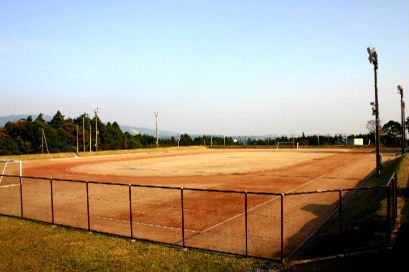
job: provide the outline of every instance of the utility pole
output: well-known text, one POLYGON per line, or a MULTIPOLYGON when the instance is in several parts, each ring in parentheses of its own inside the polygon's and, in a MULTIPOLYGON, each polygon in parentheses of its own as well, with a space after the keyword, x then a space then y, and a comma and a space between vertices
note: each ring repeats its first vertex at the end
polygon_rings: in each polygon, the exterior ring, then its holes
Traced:
POLYGON ((95 136, 95 151, 98 151, 98 125, 97 127, 98 119, 98 113, 100 109, 98 107, 94 107, 94 110, 93 108, 95 115, 95 129, 96 127, 95 136))
POLYGON ((86 150, 85 143, 85 116, 83 116, 83 136, 82 134, 83 138, 83 151, 85 154, 85 148, 86 150))
POLYGON ((44 154, 44 142, 43 133, 43 129, 41 129, 41 147, 42 153, 40 154, 44 154))
POLYGON ((89 152, 92 152, 92 129, 91 124, 90 122, 89 131, 90 129, 90 133, 89 136, 90 134, 89 145, 89 152))
POLYGON ((373 63, 374 69, 374 81, 375 97, 375 101, 373 105, 373 113, 375 116, 375 134, 376 156, 376 176, 380 177, 382 170, 382 166, 380 154, 380 147, 379 126, 379 110, 378 95, 377 78, 378 62, 378 58, 377 53, 374 48, 369 48, 368 46, 367 50, 369 55, 369 60, 372 65, 373 63))
POLYGON ((294 137, 292 133, 292 144, 294 150, 294 137))
POLYGON ((77 147, 76 149, 78 155, 79 150, 79 130, 78 125, 77 123, 76 128, 77 136, 76 134, 77 138, 76 136, 77 144, 76 148, 77 147))
POLYGON ((403 100, 403 88, 399 85, 397 86, 398 90, 399 95, 400 93, 401 101, 401 139, 402 155, 405 155, 405 137, 406 139, 405 130, 405 103, 403 100))
POLYGON ((45 134, 44 129, 42 129, 42 155, 43 153, 43 147, 45 142, 46 149, 48 154, 49 154, 49 151, 47 142, 45 134))
POLYGON ((158 149, 159 145, 159 140, 158 136, 159 136, 158 124, 159 112, 154 112, 156 123, 156 146, 158 149))

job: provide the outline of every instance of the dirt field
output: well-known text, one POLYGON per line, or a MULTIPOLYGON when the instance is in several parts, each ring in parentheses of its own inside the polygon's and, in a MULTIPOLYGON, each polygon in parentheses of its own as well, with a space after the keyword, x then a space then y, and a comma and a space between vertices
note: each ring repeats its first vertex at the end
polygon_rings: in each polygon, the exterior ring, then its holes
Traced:
MULTIPOLYGON (((110 182, 116 183, 230 190, 240 190, 254 192, 282 193, 355 187, 375 169, 375 154, 368 151, 326 150, 289 150, 221 149, 217 150, 200 150, 173 152, 145 153, 129 155, 24 162, 24 175, 29 176, 110 182)), ((181 189, 167 189, 89 184, 88 191, 89 201, 90 229, 174 244, 182 245, 182 219, 185 227, 184 238, 186 246, 266 257, 275 257, 280 253, 281 217, 281 200, 279 195, 265 195, 183 190, 183 220, 181 205, 181 189), (245 206, 247 198, 247 213, 245 206)), ((52 188, 49 181, 24 179, 22 189, 24 217, 83 228, 88 228, 86 184, 63 181, 53 181, 52 188)), ((289 255, 322 224, 337 207, 338 192, 312 195, 286 196, 284 200, 284 254, 289 255)), ((17 179, 3 181, 0 191, 0 213, 20 215, 20 186, 3 187, 7 184, 18 183, 17 179)), ((385 156, 384 161, 393 157, 385 156)))

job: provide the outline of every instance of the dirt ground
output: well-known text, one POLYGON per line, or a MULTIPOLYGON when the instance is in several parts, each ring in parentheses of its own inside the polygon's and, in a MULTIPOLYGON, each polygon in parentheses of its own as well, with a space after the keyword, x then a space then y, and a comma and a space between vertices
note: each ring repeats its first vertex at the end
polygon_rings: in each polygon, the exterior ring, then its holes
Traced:
MULTIPOLYGON (((24 175, 28 176, 69 179, 131 184, 227 190, 239 190, 253 192, 283 193, 355 187, 375 169, 375 154, 364 150, 331 150, 222 149, 218 150, 199 150, 174 152, 144 153, 130 155, 36 161, 24 162, 24 175)), ((186 246, 265 257, 278 257, 281 249, 281 195, 267 195, 200 191, 187 189, 176 189, 120 186, 88 184, 90 228, 94 230, 181 245, 184 241, 186 246), (183 215, 181 209, 183 193, 183 215), (182 230, 182 219, 184 224, 184 234, 182 230)), ((51 186, 50 181, 24 178, 22 188, 24 217, 83 228, 88 228, 87 195, 87 184, 54 180, 51 186)), ((292 254, 336 209, 339 193, 317 193, 309 195, 285 196, 283 216, 284 255, 292 254)), ((4 181, 0 191, 0 213, 20 216, 20 186, 3 187, 6 183, 17 184, 18 180, 4 181)), ((394 156, 384 156, 385 161, 394 156)))

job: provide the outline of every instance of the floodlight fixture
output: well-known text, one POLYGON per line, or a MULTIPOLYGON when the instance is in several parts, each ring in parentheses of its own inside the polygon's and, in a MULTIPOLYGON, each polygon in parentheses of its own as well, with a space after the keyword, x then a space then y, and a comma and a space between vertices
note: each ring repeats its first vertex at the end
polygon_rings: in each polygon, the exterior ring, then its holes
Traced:
POLYGON ((399 85, 397 86, 398 92, 400 95, 403 95, 403 87, 402 89, 401 85, 399 85))
POLYGON ((155 111, 154 114, 156 122, 156 146, 159 147, 159 141, 158 137, 159 135, 158 124, 159 112, 155 111))
POLYGON ((376 65, 377 67, 378 62, 378 58, 377 53, 374 47, 369 47, 368 46, 367 51, 369 55, 369 59, 368 57, 370 63, 376 65))
POLYGON ((96 127, 95 136, 95 148, 97 152, 98 150, 98 133, 99 135, 98 129, 98 125, 97 127, 98 121, 97 123, 98 117, 98 113, 100 110, 100 108, 96 106, 95 107, 94 105, 93 110, 95 114, 95 129, 96 127))

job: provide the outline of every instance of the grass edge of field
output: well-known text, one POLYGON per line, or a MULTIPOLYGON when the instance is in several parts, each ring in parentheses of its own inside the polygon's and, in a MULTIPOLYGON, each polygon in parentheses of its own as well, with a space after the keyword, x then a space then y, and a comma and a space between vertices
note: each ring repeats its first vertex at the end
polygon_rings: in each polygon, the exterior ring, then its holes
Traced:
POLYGON ((0 246, 3 250, 0 255, 0 271, 125 271, 250 271, 259 269, 270 270, 284 267, 276 261, 218 253, 195 249, 185 249, 175 246, 151 242, 135 240, 110 235, 54 225, 8 216, 0 215, 0 246))

